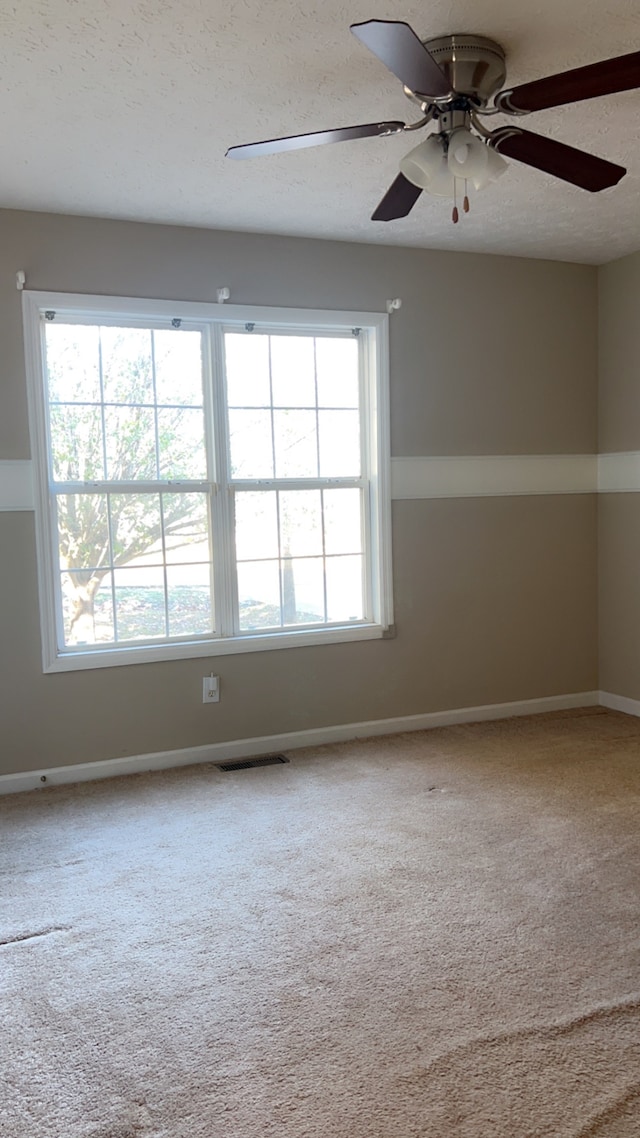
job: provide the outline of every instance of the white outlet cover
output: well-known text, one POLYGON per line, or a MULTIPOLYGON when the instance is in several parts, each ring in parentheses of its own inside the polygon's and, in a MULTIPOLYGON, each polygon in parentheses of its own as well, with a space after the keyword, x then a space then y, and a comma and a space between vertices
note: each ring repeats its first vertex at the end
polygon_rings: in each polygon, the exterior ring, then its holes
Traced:
POLYGON ((205 676, 203 679, 203 693, 202 697, 203 703, 210 703, 219 702, 220 697, 219 686, 219 678, 216 676, 205 676))

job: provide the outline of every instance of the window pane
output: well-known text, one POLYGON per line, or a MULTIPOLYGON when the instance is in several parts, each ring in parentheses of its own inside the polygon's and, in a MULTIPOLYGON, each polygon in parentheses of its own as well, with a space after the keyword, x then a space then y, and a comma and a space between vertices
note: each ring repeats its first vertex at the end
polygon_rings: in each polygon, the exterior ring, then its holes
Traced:
POLYGON ((111 575, 109 574, 102 581, 95 596, 93 618, 94 642, 114 642, 114 625, 113 602, 111 587, 111 575))
POLYGON ((157 478, 156 461, 155 417, 153 409, 134 407, 107 407, 105 411, 106 444, 107 460, 107 479, 112 480, 128 481, 143 480, 153 480, 157 478))
POLYGON ((60 495, 56 497, 59 562, 61 569, 84 569, 110 566, 110 553, 107 502, 107 496, 103 494, 74 494, 72 495, 60 495))
MULTIPOLYGON (((330 327, 264 327, 253 333, 217 321, 224 344, 226 407, 203 388, 211 380, 205 321, 178 328, 125 327, 138 319, 132 315, 87 317, 95 323, 84 325, 41 320, 46 349, 48 416, 55 482, 86 483, 51 499, 61 587, 56 617, 69 644, 113 644, 212 634, 216 610, 243 632, 290 629, 363 620, 370 571, 365 512, 369 491, 362 465, 360 421, 362 340, 330 327), (220 478, 231 479, 233 510, 213 511, 207 480, 213 476, 209 419, 220 407, 227 416, 228 458, 222 456, 220 478), (224 549, 235 550, 237 573, 219 607, 213 596, 212 517, 234 529, 221 535, 224 549)), ((231 635, 225 619, 216 632, 231 635)), ((375 482, 370 490, 377 509, 375 482)))
POLYGON ((314 337, 282 336, 271 336, 271 365, 273 400, 274 406, 287 407, 314 407, 316 402, 315 387, 314 337))
POLYGON ((359 477, 361 467, 360 450, 359 417, 357 411, 319 411, 320 448, 320 473, 322 477, 359 477))
POLYGON ((172 566, 167 569, 169 636, 198 635, 213 631, 211 581, 210 566, 204 565, 190 565, 172 566))
POLYGON ((106 402, 133 404, 154 402, 153 386, 151 342, 151 332, 146 329, 110 327, 101 327, 100 332, 102 355, 103 397, 106 402))
POLYGON ((358 556, 326 558, 327 618, 329 622, 363 620, 362 557, 358 556))
POLYGON ((160 408, 157 413, 160 475, 160 479, 207 479, 203 411, 194 409, 170 409, 160 408))
POLYGON ((279 570, 277 561, 242 562, 237 566, 240 628, 243 631, 272 627, 279 627, 281 623, 279 570))
POLYGON ((51 407, 50 426, 53 478, 57 481, 87 481, 104 479, 102 420, 99 407, 89 407, 79 404, 64 404, 51 407))
POLYGON ((142 559, 144 564, 159 565, 163 562, 162 539, 162 532, 159 494, 115 494, 110 496, 111 526, 113 561, 114 566, 124 566, 135 560, 142 559))
POLYGON ((316 342, 316 357, 318 396, 319 407, 342 407, 357 408, 359 404, 358 353, 358 344, 356 339, 317 337, 316 342))
POLYGON ((118 641, 163 637, 167 635, 165 613, 164 575, 162 568, 120 568, 114 571, 114 585, 116 602, 117 634, 118 641))
POLYGON ((232 476, 236 478, 273 478, 273 454, 271 430, 271 416, 269 411, 230 410, 229 415, 229 422, 231 469, 232 476))
POLYGON ((113 611, 110 581, 110 575, 88 571, 61 573, 61 583, 64 633, 64 642, 66 646, 111 642, 114 638, 113 611))
POLYGON ((274 427, 276 462, 276 476, 282 478, 318 477, 316 416, 315 411, 279 410, 274 412, 274 427))
POLYGON ((69 402, 73 401, 99 402, 101 397, 99 366, 99 329, 94 327, 53 323, 45 323, 46 351, 46 362, 48 378, 49 401, 69 402))
POLYGON ((167 564, 181 563, 208 562, 212 559, 209 534, 209 502, 207 494, 162 494, 164 521, 166 558, 167 564))
POLYGON ((235 499, 235 519, 236 553, 238 560, 251 560, 278 557, 278 543, 277 504, 275 492, 250 492, 237 492, 235 499))
POLYGON ((240 334, 232 333, 224 333, 226 366, 227 398, 228 406, 257 406, 268 407, 271 401, 269 377, 269 336, 250 333, 240 334))
POLYGON ((308 491, 280 491, 280 518, 281 550, 283 556, 322 555, 322 529, 321 496, 320 490, 310 490, 308 491))
POLYGON ((156 398, 158 403, 162 404, 166 403, 198 406, 203 404, 201 346, 201 332, 193 330, 154 330, 153 334, 156 387, 156 398))
POLYGON ((351 553, 360 553, 362 546, 361 517, 361 491, 357 489, 332 489, 323 491, 325 548, 326 554, 351 553))
POLYGON ((283 625, 320 623, 324 621, 324 600, 323 559, 319 558, 283 559, 282 567, 283 625))

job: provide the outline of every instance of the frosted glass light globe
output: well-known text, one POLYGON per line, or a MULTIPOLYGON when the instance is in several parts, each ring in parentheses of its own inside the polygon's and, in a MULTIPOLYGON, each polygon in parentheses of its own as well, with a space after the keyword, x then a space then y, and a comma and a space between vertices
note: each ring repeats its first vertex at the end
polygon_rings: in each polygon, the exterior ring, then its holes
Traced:
POLYGON ((483 172, 478 176, 472 178, 472 182, 476 190, 482 190, 491 183, 495 181, 505 173, 508 168, 508 164, 492 147, 487 147, 487 164, 483 172))
POLYGON ((481 179, 485 172, 488 162, 488 146, 473 135, 464 127, 453 131, 449 138, 447 158, 449 170, 454 177, 468 180, 481 179))
POLYGON ((430 190, 430 181, 444 160, 442 140, 440 134, 432 134, 400 160, 400 171, 412 184, 422 189, 430 190))

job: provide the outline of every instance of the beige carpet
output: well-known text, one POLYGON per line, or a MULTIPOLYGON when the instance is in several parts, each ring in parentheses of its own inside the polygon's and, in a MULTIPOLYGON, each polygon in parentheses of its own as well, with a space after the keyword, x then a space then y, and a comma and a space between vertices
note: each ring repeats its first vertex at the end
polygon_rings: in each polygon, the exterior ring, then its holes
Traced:
POLYGON ((206 766, 26 794, 2 799, 0 970, 2 1088, 0 1123, 2 1138, 541 1138, 638 1138, 640 1128, 640 721, 598 709, 369 740, 294 753, 290 765, 225 774, 206 766))

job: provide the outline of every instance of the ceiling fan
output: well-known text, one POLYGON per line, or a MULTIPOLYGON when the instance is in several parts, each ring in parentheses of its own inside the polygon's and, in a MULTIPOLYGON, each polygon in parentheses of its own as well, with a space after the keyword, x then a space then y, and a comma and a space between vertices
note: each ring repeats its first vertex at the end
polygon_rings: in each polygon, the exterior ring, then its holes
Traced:
POLYGON ((403 83, 405 95, 420 108, 423 117, 409 125, 400 121, 378 122, 263 141, 229 148, 227 157, 241 159, 341 141, 413 131, 433 123, 439 128, 400 161, 400 172, 372 215, 373 221, 388 221, 408 215, 423 191, 454 198, 453 221, 458 222, 457 182, 464 182, 464 211, 469 209, 467 189, 471 183, 478 191, 497 179, 507 169, 502 155, 543 171, 593 193, 617 184, 626 172, 625 168, 544 136, 523 129, 518 122, 490 131, 482 120, 488 115, 505 114, 517 117, 541 110, 640 87, 640 51, 564 72, 512 88, 502 89, 506 77, 505 52, 499 44, 480 35, 454 34, 422 41, 408 24, 400 21, 371 20, 351 25, 350 31, 403 83))

